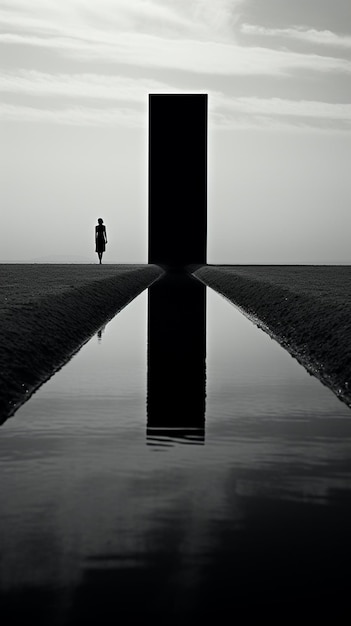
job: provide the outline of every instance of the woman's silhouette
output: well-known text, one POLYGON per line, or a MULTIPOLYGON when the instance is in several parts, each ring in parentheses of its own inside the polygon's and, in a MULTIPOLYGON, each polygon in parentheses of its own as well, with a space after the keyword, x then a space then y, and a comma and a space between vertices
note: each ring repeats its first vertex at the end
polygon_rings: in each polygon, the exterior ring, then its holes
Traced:
POLYGON ((98 218, 98 224, 95 228, 95 236, 96 250, 99 260, 100 265, 102 261, 103 252, 105 252, 105 247, 107 243, 106 227, 103 223, 103 218, 98 218))

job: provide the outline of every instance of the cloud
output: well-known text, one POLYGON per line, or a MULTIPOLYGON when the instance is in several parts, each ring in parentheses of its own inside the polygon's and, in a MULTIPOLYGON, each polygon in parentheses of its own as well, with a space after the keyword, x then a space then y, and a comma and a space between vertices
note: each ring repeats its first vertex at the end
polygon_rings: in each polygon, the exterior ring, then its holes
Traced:
POLYGON ((109 101, 110 100, 141 103, 147 100, 147 93, 163 93, 165 89, 170 89, 168 85, 155 80, 143 79, 135 79, 123 76, 103 75, 90 73, 74 74, 52 74, 31 70, 20 70, 16 72, 0 72, 0 92, 4 92, 39 97, 64 97, 84 99, 89 98, 109 101))
POLYGON ((92 108, 79 106, 59 109, 44 109, 40 108, 0 103, 0 121, 28 122, 57 124, 62 125, 107 127, 113 127, 118 126, 132 128, 140 127, 146 123, 144 117, 141 113, 129 108, 92 108))
POLYGON ((84 33, 89 37, 89 30, 99 31, 103 40, 104 34, 136 31, 160 35, 214 39, 233 36, 233 25, 237 20, 239 15, 237 9, 245 0, 206 0, 59 0, 32 0, 26 3, 21 0, 2 0, 3 8, 0 12, 0 23, 18 31, 22 31, 34 35, 42 32, 55 33, 63 38, 73 31, 84 33))
MULTIPOLYGON (((147 107, 148 93, 181 93, 187 91, 178 88, 170 83, 140 78, 138 79, 122 76, 100 75, 91 73, 73 74, 52 74, 31 70, 22 70, 16 73, 12 72, 0 72, 0 92, 42 97, 55 97, 87 99, 97 99, 107 103, 111 101, 127 102, 147 107)), ((229 97, 218 91, 210 90, 209 103, 211 111, 229 111, 234 115, 238 113, 257 115, 306 117, 323 119, 346 120, 351 121, 351 104, 277 98, 239 97, 229 97)))
POLYGON ((310 120, 296 120, 289 118, 279 118, 262 115, 246 115, 244 114, 232 116, 217 111, 213 116, 213 126, 221 131, 250 131, 254 130, 260 132, 271 131, 275 132, 308 133, 318 133, 329 134, 342 133, 351 129, 338 126, 332 123, 325 125, 312 124, 310 120))
POLYGON ((240 29, 243 34, 264 36, 271 37, 279 37, 300 40, 312 44, 317 44, 350 49, 351 47, 351 37, 336 34, 328 30, 320 31, 313 29, 309 29, 305 27, 297 27, 281 29, 277 28, 275 29, 254 25, 246 24, 242 24, 240 29))
POLYGON ((95 40, 85 41, 81 39, 50 37, 42 37, 13 34, 0 34, 0 43, 17 44, 54 49, 75 60, 92 62, 97 61, 154 68, 180 70, 184 72, 190 72, 211 75, 287 75, 292 71, 301 69, 314 71, 351 73, 351 62, 343 59, 312 54, 305 54, 255 47, 247 48, 233 44, 187 40, 173 40, 137 33, 120 33, 103 43, 95 40))
POLYGON ((13 30, 24 32, 24 33, 33 32, 37 34, 47 34, 49 33, 54 34, 58 31, 49 21, 38 16, 24 15, 26 14, 21 15, 16 12, 7 10, 5 11, 0 9, 0 26, 3 31, 8 30, 12 31, 13 30))
POLYGON ((218 92, 212 94, 210 100, 212 125, 220 129, 242 129, 300 131, 329 132, 351 132, 351 105, 316 101, 292 100, 278 98, 230 97, 218 92))
POLYGON ((87 7, 95 25, 97 19, 107 19, 110 27, 113 23, 115 30, 120 32, 123 30, 145 32, 156 35, 168 34, 175 37, 192 36, 196 38, 221 38, 229 34, 236 13, 235 8, 244 0, 217 0, 215 4, 210 0, 165 0, 118 0, 111 3, 107 0, 103 0, 101 4, 87 0, 84 5, 86 11, 87 7))
MULTIPOLYGON (((219 92, 211 92, 209 96, 209 128, 225 129, 292 130, 339 131, 351 131, 351 105, 306 101, 296 101, 273 98, 234 97, 230 98, 219 92)), ((147 124, 147 94, 141 85, 128 85, 123 97, 131 102, 115 107, 110 107, 110 94, 107 98, 108 104, 97 107, 83 106, 74 106, 51 109, 29 106, 20 106, 12 104, 0 104, 0 120, 5 121, 48 123, 82 126, 145 128, 147 124), (135 106, 136 103, 143 106, 135 106)), ((89 76, 80 76, 76 85, 88 84, 89 76)), ((162 93, 175 93, 170 86, 164 85, 161 90, 162 93)), ((65 93, 69 95, 76 92, 75 88, 65 93)), ((48 85, 50 96, 52 94, 50 80, 48 85)), ((116 99, 121 99, 117 93, 116 99)))
MULTIPOLYGON (((296 70, 351 73, 351 62, 345 59, 312 54, 304 54, 264 47, 247 47, 238 45, 235 41, 235 29, 244 0, 141 0, 30 0, 1 0, 0 21, 6 29, 0 36, 0 43, 4 44, 55 50, 61 58, 85 62, 95 62, 132 65, 143 68, 154 68, 212 75, 266 75, 284 76, 296 70)), ((305 36, 318 31, 281 30, 263 29, 245 24, 241 27, 243 32, 254 34, 259 29, 261 34, 284 32, 299 33, 305 36)))
POLYGON ((276 98, 238 97, 229 98, 221 94, 215 94, 213 104, 214 108, 231 112, 234 116, 237 112, 248 114, 273 117, 280 116, 300 117, 323 120, 346 121, 351 122, 351 105, 342 103, 332 103, 316 101, 296 100, 291 100, 276 98))

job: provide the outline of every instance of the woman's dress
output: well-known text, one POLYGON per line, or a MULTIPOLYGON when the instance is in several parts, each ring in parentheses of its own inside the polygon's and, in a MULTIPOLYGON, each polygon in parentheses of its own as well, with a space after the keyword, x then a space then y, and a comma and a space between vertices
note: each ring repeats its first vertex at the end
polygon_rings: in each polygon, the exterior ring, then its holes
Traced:
POLYGON ((105 226, 103 225, 100 225, 96 226, 96 252, 101 253, 101 252, 105 252, 105 226))

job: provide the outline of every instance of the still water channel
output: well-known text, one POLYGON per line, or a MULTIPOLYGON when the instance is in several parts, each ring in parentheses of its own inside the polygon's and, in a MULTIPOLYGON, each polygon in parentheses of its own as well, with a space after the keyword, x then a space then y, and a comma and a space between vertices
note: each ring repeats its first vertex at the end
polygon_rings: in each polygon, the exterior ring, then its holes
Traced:
POLYGON ((328 616, 338 620, 348 608, 351 512, 351 411, 306 371, 293 358, 223 298, 191 279, 182 286, 176 278, 177 289, 159 281, 151 289, 150 297, 145 291, 94 337, 0 429, 0 570, 2 623, 69 624, 133 624, 152 617, 155 624, 193 624, 209 617, 219 623, 244 623, 252 617, 269 616, 285 624, 288 618, 328 616))

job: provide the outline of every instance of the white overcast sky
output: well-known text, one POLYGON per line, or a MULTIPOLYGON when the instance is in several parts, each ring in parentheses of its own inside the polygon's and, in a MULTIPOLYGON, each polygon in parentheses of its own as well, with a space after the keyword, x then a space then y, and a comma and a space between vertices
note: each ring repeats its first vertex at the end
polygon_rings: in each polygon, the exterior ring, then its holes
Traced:
POLYGON ((147 262, 147 117, 148 93, 209 93, 208 262, 213 263, 308 263, 351 262, 351 174, 351 0, 0 0, 0 199, 2 210, 2 227, 0 233, 0 260, 24 260, 51 255, 76 255, 94 262, 94 226, 98 217, 104 217, 110 239, 105 262, 147 262))

